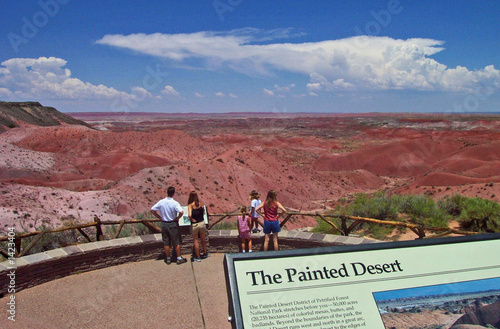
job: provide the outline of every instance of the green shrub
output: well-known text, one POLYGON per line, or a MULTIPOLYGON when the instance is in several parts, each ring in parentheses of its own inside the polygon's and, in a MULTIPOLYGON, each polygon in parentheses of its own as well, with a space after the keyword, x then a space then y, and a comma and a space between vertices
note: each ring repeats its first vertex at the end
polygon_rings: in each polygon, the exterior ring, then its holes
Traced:
MULTIPOLYGON (((356 195, 354 200, 349 204, 338 205, 332 213, 371 218, 382 220, 399 220, 403 217, 408 217, 412 222, 432 227, 448 227, 448 223, 451 218, 457 218, 465 229, 481 232, 500 232, 500 204, 486 199, 470 198, 457 194, 445 197, 436 202, 430 196, 424 195, 386 196, 382 191, 370 196, 362 193, 356 195)), ((364 230, 377 239, 381 239, 392 233, 394 227, 383 225, 365 223, 356 229, 364 230)), ((333 228, 320 219, 316 219, 317 225, 312 231, 332 234, 339 234, 333 228)), ((335 224, 341 229, 341 219, 334 219, 335 224)), ((346 223, 348 227, 353 221, 348 220, 346 223)), ((405 229, 398 228, 400 233, 405 229)))
POLYGON ((438 207, 442 209, 448 214, 451 216, 456 217, 460 215, 462 211, 464 202, 467 198, 463 196, 458 194, 455 194, 450 197, 451 196, 447 196, 442 199, 438 201, 438 207))
MULTIPOLYGON (((384 192, 377 192, 374 196, 370 197, 365 194, 357 194, 355 199, 347 208, 346 214, 354 216, 371 218, 380 220, 399 221, 398 210, 402 198, 393 196, 391 197, 387 196, 384 192)), ((365 223, 357 227, 357 231, 363 229, 365 230, 376 239, 383 239, 392 233, 394 229, 394 226, 383 225, 372 223, 365 223)))
POLYGON ((445 227, 448 225, 449 216, 447 212, 437 205, 435 201, 428 196, 420 195, 410 195, 403 197, 400 207, 400 212, 408 215, 412 222, 428 226, 445 227))
POLYGON ((378 192, 372 197, 368 197, 365 193, 357 194, 355 199, 347 209, 349 214, 353 216, 365 217, 383 220, 397 220, 398 216, 399 200, 394 197, 388 197, 382 192, 378 192))
POLYGON ((497 203, 486 199, 476 198, 467 198, 462 201, 463 208, 459 217, 459 220, 462 226, 467 229, 482 232, 500 232, 500 205, 497 203))

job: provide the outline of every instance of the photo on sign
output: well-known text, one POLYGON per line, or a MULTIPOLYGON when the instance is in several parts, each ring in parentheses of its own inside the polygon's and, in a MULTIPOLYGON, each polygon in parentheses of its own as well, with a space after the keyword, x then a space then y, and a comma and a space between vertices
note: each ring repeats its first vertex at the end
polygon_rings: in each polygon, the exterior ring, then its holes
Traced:
POLYGON ((427 329, 500 328, 500 278, 478 280, 395 290, 372 293, 386 329, 427 329))

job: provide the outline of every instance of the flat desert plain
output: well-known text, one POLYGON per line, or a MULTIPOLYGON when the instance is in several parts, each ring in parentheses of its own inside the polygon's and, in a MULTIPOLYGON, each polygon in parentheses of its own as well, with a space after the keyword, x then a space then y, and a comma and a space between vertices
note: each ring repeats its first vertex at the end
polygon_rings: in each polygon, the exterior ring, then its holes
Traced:
MULTIPOLYGON (((134 218, 140 213, 147 212, 154 203, 165 196, 167 187, 173 185, 177 190, 175 198, 185 206, 190 191, 195 190, 212 213, 232 211, 243 205, 249 205, 249 192, 254 189, 260 191, 262 200, 270 189, 277 190, 279 201, 290 210, 326 211, 335 207, 339 200, 348 200, 360 192, 369 193, 382 190, 390 194, 427 194, 437 199, 454 193, 500 201, 500 115, 472 114, 306 114, 278 113, 185 114, 133 113, 70 113, 74 117, 89 123, 92 127, 69 125, 38 127, 26 125, 0 133, 0 214, 2 230, 10 227, 30 231, 43 224, 55 227, 66 221, 90 222, 96 215, 102 220, 134 218)), ((295 218, 285 225, 290 229, 316 225, 313 218, 295 218)))

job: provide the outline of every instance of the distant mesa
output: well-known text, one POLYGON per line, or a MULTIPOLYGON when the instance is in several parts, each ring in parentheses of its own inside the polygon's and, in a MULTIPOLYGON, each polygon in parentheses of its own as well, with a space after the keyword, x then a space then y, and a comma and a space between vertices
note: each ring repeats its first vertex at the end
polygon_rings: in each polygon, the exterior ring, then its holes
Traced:
POLYGON ((82 125, 90 128, 90 125, 83 121, 74 118, 60 112, 56 109, 52 107, 47 107, 42 105, 38 102, 4 102, 0 101, 0 133, 12 128, 20 127, 28 125, 37 126, 56 126, 64 124, 75 125, 82 125))

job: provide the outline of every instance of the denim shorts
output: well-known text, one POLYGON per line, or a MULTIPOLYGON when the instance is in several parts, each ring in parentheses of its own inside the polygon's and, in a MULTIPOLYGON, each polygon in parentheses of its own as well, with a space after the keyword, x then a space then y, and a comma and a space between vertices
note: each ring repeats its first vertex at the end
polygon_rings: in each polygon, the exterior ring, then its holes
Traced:
POLYGON ((266 221, 266 220, 264 221, 263 232, 264 234, 277 233, 281 231, 281 228, 278 220, 272 221, 266 221))

